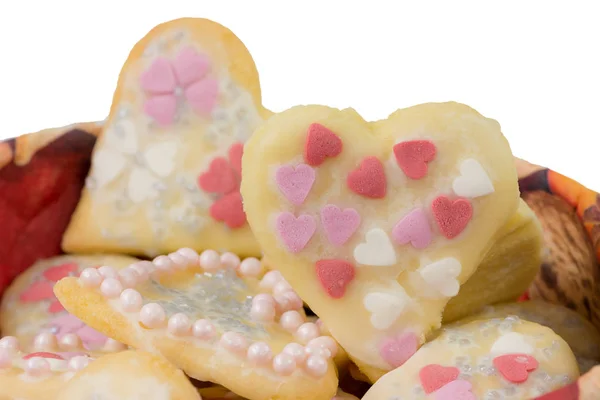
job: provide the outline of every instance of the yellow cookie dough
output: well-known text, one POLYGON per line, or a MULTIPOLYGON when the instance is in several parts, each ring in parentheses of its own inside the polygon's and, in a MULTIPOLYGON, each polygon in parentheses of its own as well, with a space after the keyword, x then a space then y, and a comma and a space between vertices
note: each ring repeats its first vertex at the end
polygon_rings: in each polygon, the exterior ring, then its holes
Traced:
POLYGON ((186 246, 200 251, 209 248, 225 249, 241 255, 259 255, 260 251, 245 220, 239 193, 241 146, 270 112, 262 107, 258 75, 254 62, 243 43, 228 29, 210 20, 193 18, 184 18, 161 24, 153 29, 134 46, 120 74, 110 113, 93 153, 91 167, 83 194, 63 239, 63 247, 66 252, 114 252, 155 256, 186 246))
POLYGON ((533 212, 524 201, 520 200, 518 210, 503 228, 499 232, 493 246, 484 258, 479 267, 473 275, 461 288, 459 294, 448 302, 443 315, 443 323, 448 323, 473 314, 481 309, 485 305, 517 300, 527 290, 538 273, 541 263, 543 239, 540 223, 533 212))
POLYGON ((298 106, 273 116, 261 126, 247 143, 243 159, 242 195, 249 223, 268 260, 276 266, 308 305, 324 322, 355 363, 372 379, 402 364, 411 352, 423 343, 427 334, 440 326, 445 307, 475 272, 520 206, 516 173, 511 152, 497 122, 486 118, 467 106, 456 103, 430 103, 396 111, 385 120, 368 123, 352 109, 339 110, 323 106, 298 106), (383 348, 399 341, 406 351, 403 357, 385 358, 383 348))
POLYGON ((126 351, 101 357, 76 374, 60 392, 55 400, 82 400, 87 399, 120 400, 201 400, 201 397, 182 371, 177 369, 165 360, 161 356, 139 351, 126 351))
POLYGON ((552 391, 575 381, 579 375, 575 358, 566 342, 549 329, 540 325, 512 317, 504 319, 481 320, 445 328, 436 338, 419 349, 415 355, 401 367, 386 374, 375 383, 362 400, 424 399, 441 400, 512 399, 516 400, 529 399, 552 391))

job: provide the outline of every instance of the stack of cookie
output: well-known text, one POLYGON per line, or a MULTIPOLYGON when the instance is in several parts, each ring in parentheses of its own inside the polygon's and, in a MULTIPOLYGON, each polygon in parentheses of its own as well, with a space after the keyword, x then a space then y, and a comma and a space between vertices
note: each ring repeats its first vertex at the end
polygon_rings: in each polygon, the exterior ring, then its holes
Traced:
MULTIPOLYGON (((120 75, 109 117, 97 129, 76 152, 90 151, 91 166, 79 163, 82 193, 64 203, 42 233, 46 250, 10 251, 6 279, 13 281, 3 295, 0 316, 0 399, 157 399, 343 400, 456 399, 579 399, 577 378, 600 362, 600 335, 585 313, 539 301, 515 302, 539 277, 540 265, 548 260, 542 225, 521 196, 514 158, 497 122, 457 103, 430 103, 396 111, 383 121, 366 122, 355 110, 311 105, 274 113, 262 107, 258 73, 249 52, 234 34, 217 23, 202 19, 179 19, 158 26, 135 45, 120 75), (65 254, 55 256, 58 242, 65 254)), ((60 136, 53 132, 35 137, 50 137, 33 148, 41 149, 60 136)), ((10 154, 3 163, 28 163, 10 154)), ((23 145, 3 150, 24 154, 23 145)), ((586 284, 596 289, 596 276, 586 284)))

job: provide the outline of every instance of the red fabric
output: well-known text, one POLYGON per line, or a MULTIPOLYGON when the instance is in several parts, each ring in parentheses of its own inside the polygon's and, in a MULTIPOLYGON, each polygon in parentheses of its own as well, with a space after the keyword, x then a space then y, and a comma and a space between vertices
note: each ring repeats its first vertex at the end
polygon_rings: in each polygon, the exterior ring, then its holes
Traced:
POLYGON ((88 172, 91 153, 95 140, 94 136, 79 130, 75 130, 64 134, 36 153, 28 164, 21 167, 12 162, 0 169, 0 220, 2 228, 0 232, 0 294, 13 279, 39 259, 61 254, 61 245, 62 236, 79 199, 85 178, 88 172))

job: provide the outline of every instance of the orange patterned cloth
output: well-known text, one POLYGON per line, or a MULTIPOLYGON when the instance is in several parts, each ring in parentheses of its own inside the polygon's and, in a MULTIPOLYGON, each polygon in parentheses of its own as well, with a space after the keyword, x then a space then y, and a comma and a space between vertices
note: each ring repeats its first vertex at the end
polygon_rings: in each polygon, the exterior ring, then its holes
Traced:
POLYGON ((519 185, 521 192, 542 190, 560 197, 573 207, 576 211, 588 233, 591 242, 596 251, 596 257, 600 264, 600 194, 589 189, 577 182, 554 171, 547 169, 540 169, 532 173, 519 179, 519 185))

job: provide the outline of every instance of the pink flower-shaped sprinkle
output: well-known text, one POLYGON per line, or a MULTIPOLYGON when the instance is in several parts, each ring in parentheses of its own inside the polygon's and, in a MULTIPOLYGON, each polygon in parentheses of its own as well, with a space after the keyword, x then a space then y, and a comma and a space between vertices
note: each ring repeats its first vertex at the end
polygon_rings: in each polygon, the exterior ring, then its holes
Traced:
POLYGON ((149 96, 144 105, 144 111, 161 126, 167 126, 172 123, 176 115, 178 102, 180 96, 184 98, 193 110, 203 115, 209 115, 216 104, 218 93, 218 80, 207 76, 210 71, 211 65, 209 58, 205 54, 200 54, 192 48, 185 48, 172 61, 163 57, 157 58, 141 76, 140 81, 142 88, 149 96))

